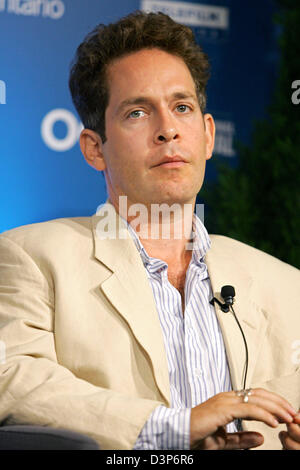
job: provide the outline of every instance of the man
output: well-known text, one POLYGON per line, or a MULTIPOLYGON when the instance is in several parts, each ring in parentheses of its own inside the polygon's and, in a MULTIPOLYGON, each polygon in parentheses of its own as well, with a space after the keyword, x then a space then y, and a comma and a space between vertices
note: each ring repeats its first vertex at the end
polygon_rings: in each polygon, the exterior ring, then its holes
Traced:
POLYGON ((196 197, 202 185, 206 160, 212 156, 215 129, 212 116, 204 113, 208 66, 206 57, 195 43, 191 31, 162 14, 136 13, 108 27, 99 26, 80 46, 71 72, 70 87, 74 101, 85 127, 80 138, 81 149, 88 163, 105 175, 109 200, 92 218, 60 219, 17 229, 1 234, 0 314, 1 338, 6 344, 6 362, 1 366, 0 399, 0 418, 8 423, 21 422, 63 427, 88 434, 99 442, 102 449, 187 449, 300 448, 300 395, 299 364, 292 360, 293 346, 299 337, 298 298, 294 291, 300 278, 297 270, 255 249, 224 237, 208 235, 199 218, 193 215, 196 197), (232 313, 223 313, 220 291, 223 284, 232 284, 236 289, 235 311, 243 330, 249 354, 246 376, 243 337, 232 313), (164 204, 164 211, 154 214, 158 205, 164 204), (280 283, 281 292, 273 288, 280 283))

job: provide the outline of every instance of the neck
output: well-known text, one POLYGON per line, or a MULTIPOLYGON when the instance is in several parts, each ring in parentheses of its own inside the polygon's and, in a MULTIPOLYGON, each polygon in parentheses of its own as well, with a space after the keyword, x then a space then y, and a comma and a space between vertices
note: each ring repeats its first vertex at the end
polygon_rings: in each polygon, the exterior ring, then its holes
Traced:
POLYGON ((191 246, 190 242, 192 230, 193 216, 195 204, 195 200, 189 203, 157 204, 149 204, 148 206, 143 204, 129 204, 127 200, 119 198, 119 203, 117 207, 113 204, 118 213, 128 222, 135 231, 149 256, 161 259, 169 263, 186 264, 191 255, 191 246))

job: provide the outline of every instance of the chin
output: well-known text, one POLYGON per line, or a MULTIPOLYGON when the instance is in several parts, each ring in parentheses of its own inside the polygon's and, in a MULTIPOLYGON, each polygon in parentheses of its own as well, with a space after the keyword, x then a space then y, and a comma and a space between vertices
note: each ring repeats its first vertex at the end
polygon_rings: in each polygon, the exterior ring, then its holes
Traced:
POLYGON ((177 193, 178 194, 172 194, 162 195, 158 197, 151 201, 151 203, 156 204, 166 204, 170 205, 177 204, 181 205, 184 204, 190 204, 195 200, 196 196, 197 195, 181 195, 177 193))

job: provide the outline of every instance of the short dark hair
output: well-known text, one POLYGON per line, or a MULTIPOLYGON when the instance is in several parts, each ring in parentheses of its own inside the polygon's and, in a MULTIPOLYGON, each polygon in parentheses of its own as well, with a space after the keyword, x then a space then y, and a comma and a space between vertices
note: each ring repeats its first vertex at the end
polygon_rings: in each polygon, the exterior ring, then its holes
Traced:
POLYGON ((138 11, 132 13, 116 22, 108 25, 100 24, 90 33, 86 37, 78 48, 70 71, 69 86, 74 104, 85 128, 96 131, 105 143, 105 112, 109 102, 109 85, 107 79, 107 69, 111 62, 118 58, 143 49, 157 48, 181 58, 188 67, 194 81, 201 111, 204 112, 206 105, 206 86, 209 75, 209 64, 207 56, 196 42, 192 30, 188 27, 176 22, 167 15, 162 13, 146 13, 138 11))

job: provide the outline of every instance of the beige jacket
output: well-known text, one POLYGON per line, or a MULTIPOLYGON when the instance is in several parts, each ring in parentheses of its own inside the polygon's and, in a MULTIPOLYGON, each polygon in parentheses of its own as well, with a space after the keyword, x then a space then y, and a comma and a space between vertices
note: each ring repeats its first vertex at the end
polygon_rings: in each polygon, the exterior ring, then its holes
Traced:
MULTIPOLYGON (((170 405, 168 370, 161 329, 152 292, 140 257, 130 237, 122 239, 104 239, 98 215, 92 217, 55 220, 14 229, 0 235, 0 341, 5 347, 5 359, 0 366, 0 419, 10 423, 18 422, 39 424, 65 428, 85 433, 97 440, 102 449, 131 449, 147 419, 157 405, 170 405)), ((217 297, 223 284, 233 285, 236 290, 235 310, 247 339, 249 354, 248 387, 260 386, 281 394, 297 409, 300 405, 300 313, 300 278, 298 270, 262 252, 226 237, 211 235, 212 246, 207 255, 206 260, 214 292, 217 297)), ((217 306, 216 311, 222 330, 234 389, 241 389, 245 357, 245 352, 241 333, 231 313, 223 313, 217 306)), ((275 430, 256 422, 244 421, 244 428, 262 432, 266 438, 262 449, 281 449, 277 433, 286 426, 281 425, 275 430)))

